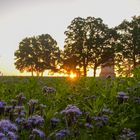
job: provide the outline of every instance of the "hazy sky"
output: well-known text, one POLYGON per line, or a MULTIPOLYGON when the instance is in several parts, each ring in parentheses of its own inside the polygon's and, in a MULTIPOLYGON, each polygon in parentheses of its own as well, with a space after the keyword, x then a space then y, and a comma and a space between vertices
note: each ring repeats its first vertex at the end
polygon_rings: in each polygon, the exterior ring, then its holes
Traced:
POLYGON ((79 16, 85 18, 88 16, 99 17, 103 19, 104 23, 108 25, 109 27, 113 27, 118 25, 125 19, 129 20, 132 16, 136 15, 140 15, 140 0, 0 0, 0 70, 6 75, 19 75, 19 71, 15 70, 14 61, 14 53, 18 48, 18 44, 23 38, 35 35, 45 34, 47 33, 51 35, 58 43, 58 44, 62 49, 65 36, 64 37, 64 32, 69 24, 74 18, 79 16))

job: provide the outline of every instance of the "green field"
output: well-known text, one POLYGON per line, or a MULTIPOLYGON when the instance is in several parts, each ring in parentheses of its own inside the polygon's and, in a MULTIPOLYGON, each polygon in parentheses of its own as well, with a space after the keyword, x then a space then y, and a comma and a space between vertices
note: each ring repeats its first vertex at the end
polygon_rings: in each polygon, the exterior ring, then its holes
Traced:
POLYGON ((84 78, 84 77, 77 79, 45 77, 4 77, 0 77, 0 130, 3 129, 2 122, 5 119, 9 121, 17 126, 17 130, 9 130, 7 131, 3 130, 3 134, 0 135, 5 135, 3 137, 14 139, 26 140, 31 139, 37 140, 41 139, 46 140, 59 140, 63 139, 72 140, 131 140, 140 139, 140 84, 139 79, 131 78, 100 79, 98 78, 84 78), (46 86, 52 87, 57 91, 53 93, 47 93, 43 92, 43 87, 46 86), (40 116, 43 119, 40 122, 31 118, 36 115, 40 116), (9 131, 15 134, 15 137, 10 135, 9 131), (22 121, 17 122, 17 118, 22 121), (24 95, 26 98, 21 99, 24 95), (2 104, 3 100, 6 104, 2 104))

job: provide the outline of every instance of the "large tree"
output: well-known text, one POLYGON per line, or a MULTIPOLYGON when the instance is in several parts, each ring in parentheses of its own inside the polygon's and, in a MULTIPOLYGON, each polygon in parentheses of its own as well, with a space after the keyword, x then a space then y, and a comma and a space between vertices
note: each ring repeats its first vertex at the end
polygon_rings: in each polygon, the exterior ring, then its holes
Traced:
POLYGON ((104 24, 102 19, 101 18, 87 17, 86 20, 86 27, 85 25, 86 31, 86 45, 89 51, 88 53, 90 57, 90 63, 89 63, 91 67, 93 67, 94 72, 93 74, 94 78, 96 76, 96 72, 97 68, 98 67, 109 59, 113 57, 113 50, 111 46, 110 48, 111 35, 112 34, 110 34, 112 30, 108 28, 108 26, 104 24))
POLYGON ((65 33, 66 36, 64 50, 64 58, 65 56, 64 64, 67 64, 67 67, 75 69, 78 67, 80 67, 83 71, 83 75, 86 76, 87 72, 87 68, 88 66, 93 67, 94 71, 94 77, 96 74, 96 70, 98 66, 106 61, 112 56, 110 55, 106 55, 113 52, 111 52, 111 48, 108 45, 106 40, 109 40, 108 35, 109 28, 103 23, 102 19, 98 18, 91 17, 87 17, 86 19, 78 17, 79 18, 75 18, 68 27, 66 32, 65 33))
POLYGON ((130 67, 130 70, 134 69, 139 63, 140 65, 140 16, 134 16, 131 21, 124 20, 120 25, 116 27, 118 34, 119 32, 120 38, 120 43, 121 41, 120 50, 120 56, 121 60, 120 62, 121 66, 120 64, 120 69, 124 69, 125 65, 122 65, 127 63, 128 67, 129 69, 130 67))
POLYGON ((64 48, 64 66, 70 70, 68 71, 72 70, 75 71, 77 67, 82 67, 84 72, 84 76, 86 76, 86 70, 88 63, 88 57, 89 57, 87 53, 89 51, 86 49, 85 42, 85 19, 84 19, 80 17, 76 17, 67 28, 67 31, 65 33, 66 36, 64 48))
POLYGON ((35 72, 39 77, 39 74, 42 74, 43 76, 43 72, 48 69, 52 70, 56 70, 57 68, 58 63, 60 58, 60 51, 57 45, 57 42, 48 34, 45 34, 35 37, 26 38, 21 41, 19 45, 19 49, 15 52, 15 63, 16 69, 17 69, 22 72, 24 71, 31 72, 33 76, 33 72, 35 72))

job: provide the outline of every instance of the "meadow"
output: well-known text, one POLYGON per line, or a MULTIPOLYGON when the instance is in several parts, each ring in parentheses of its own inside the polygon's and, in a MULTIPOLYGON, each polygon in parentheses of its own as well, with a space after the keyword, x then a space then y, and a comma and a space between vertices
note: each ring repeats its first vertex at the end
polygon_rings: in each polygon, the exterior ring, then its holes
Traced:
POLYGON ((3 75, 0 79, 0 140, 46 140, 115 140, 140 140, 140 85, 139 78, 108 78, 104 79, 88 77, 84 77, 72 79, 64 77, 5 77, 3 75))

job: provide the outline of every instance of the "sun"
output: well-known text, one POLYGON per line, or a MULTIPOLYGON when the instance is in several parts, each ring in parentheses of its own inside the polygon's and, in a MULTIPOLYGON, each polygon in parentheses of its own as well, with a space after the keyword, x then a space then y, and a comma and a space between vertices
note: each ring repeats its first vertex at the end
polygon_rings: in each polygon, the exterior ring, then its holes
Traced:
POLYGON ((77 77, 77 75, 75 73, 71 72, 69 76, 72 80, 73 79, 77 77))

